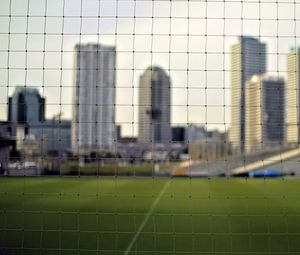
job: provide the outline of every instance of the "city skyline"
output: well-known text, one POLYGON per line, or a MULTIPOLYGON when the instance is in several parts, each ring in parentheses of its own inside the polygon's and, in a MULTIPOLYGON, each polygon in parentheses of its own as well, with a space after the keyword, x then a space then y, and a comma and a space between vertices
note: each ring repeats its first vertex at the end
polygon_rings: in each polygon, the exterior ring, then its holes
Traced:
POLYGON ((73 84, 72 77, 74 46, 77 42, 85 43, 89 42, 116 46, 118 57, 117 61, 116 100, 117 108, 116 123, 123 124, 124 135, 137 135, 138 91, 138 81, 141 74, 150 65, 160 65, 172 79, 173 89, 171 99, 175 110, 172 111, 171 122, 179 125, 189 123, 200 123, 213 128, 226 129, 230 126, 230 45, 235 44, 239 35, 255 36, 268 45, 268 72, 285 77, 286 68, 285 59, 290 49, 300 44, 295 29, 296 24, 292 18, 298 19, 300 15, 299 4, 290 2, 277 4, 272 2, 268 3, 209 2, 183 1, 174 2, 160 1, 119 1, 101 1, 101 9, 98 1, 83 1, 82 9, 79 1, 65 1, 65 7, 60 0, 48 2, 45 9, 45 1, 12 1, 11 26, 7 26, 9 9, 8 1, 1 1, 2 27, 1 61, 0 96, 1 107, 0 119, 5 119, 7 96, 11 94, 17 84, 35 85, 40 88, 41 94, 48 99, 46 114, 48 118, 62 111, 65 118, 71 118, 72 104, 71 92, 73 84), (27 5, 28 3, 30 17, 27 24, 27 5), (8 56, 10 72, 6 70, 8 56), (28 27, 28 37, 24 36, 28 27), (83 15, 80 23, 79 15, 83 15))
MULTIPOLYGON (((201 122, 200 124, 199 122, 177 123, 171 122, 172 126, 186 126, 190 124, 198 124, 201 126, 208 126, 210 123, 201 122)), ((277 78, 288 76, 288 79, 291 74, 293 75, 293 73, 291 70, 281 74, 281 76, 278 75, 277 78)), ((291 48, 291 52, 287 55, 287 59, 286 63, 288 67, 288 62, 294 54, 295 55, 294 51, 296 50, 292 49, 291 48)), ((40 93, 40 88, 36 87, 27 86, 23 86, 26 88, 36 90, 40 93)), ((232 122, 228 123, 225 123, 226 127, 227 128, 223 131, 228 131, 232 126, 232 122)), ((258 39, 252 37, 246 36, 241 37, 243 38, 252 40, 256 40, 258 39)), ((92 43, 88 43, 86 44, 82 44, 82 46, 85 45, 97 45, 92 43)), ((59 112, 58 114, 62 117, 64 113, 65 112, 59 112)), ((138 136, 139 132, 135 133, 131 136, 138 136)), ((133 124, 139 126, 139 121, 133 124)), ((13 88, 18 89, 18 87, 23 87, 19 85, 13 88)), ((105 49, 105 47, 112 48, 112 46, 103 46, 105 49)), ((65 119, 72 119, 72 117, 70 118, 64 116, 65 119)), ((265 71, 265 73, 269 74, 273 72, 269 72, 265 71)), ((175 106, 171 104, 171 108, 177 107, 175 106)), ((122 122, 116 122, 116 124, 122 124, 122 122)), ((56 114, 52 115, 54 116, 48 116, 51 117, 58 115, 56 114)), ((231 46, 233 47, 238 44, 235 44, 231 46)), ((143 71, 149 70, 149 66, 148 68, 143 71)), ((111 68, 111 70, 115 70, 115 68, 111 68)), ((113 113, 117 114, 117 110, 113 113)), ((227 105, 231 107, 232 104, 227 105)), ((296 55, 296 60, 298 56, 299 55, 296 55)), ((16 92, 14 91, 11 96, 16 92)), ((118 105, 119 104, 116 104, 116 109, 118 105)), ((9 117, 7 113, 7 120, 8 118, 9 117)), ((298 51, 298 47, 296 51, 297 53, 298 51)), ((268 54, 269 53, 264 54, 267 56, 268 54)), ((79 70, 77 69, 73 69, 77 71, 79 70)), ((73 87, 71 88, 73 89, 77 86, 73 87)), ((217 128, 211 128, 214 129, 219 129, 217 128)), ((77 44, 75 47, 79 46, 77 44)), ((125 134, 125 136, 128 135, 129 134, 125 134)), ((172 88, 170 91, 172 92, 172 88)), ((139 103, 137 106, 139 107, 139 103)), ((168 72, 167 70, 164 71, 168 72)), ((266 67, 265 70, 267 70, 266 67)), ((172 79, 172 77, 169 78, 172 79)), ((118 88, 115 89, 118 90, 118 88)), ((171 112, 173 112, 172 109, 171 112)), ((74 92, 73 90, 72 93, 74 92)))

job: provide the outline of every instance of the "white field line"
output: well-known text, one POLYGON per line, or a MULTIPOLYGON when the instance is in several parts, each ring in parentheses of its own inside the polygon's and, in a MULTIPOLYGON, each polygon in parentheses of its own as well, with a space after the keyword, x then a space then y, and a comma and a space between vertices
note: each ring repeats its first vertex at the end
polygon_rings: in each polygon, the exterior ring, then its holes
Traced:
POLYGON ((266 167, 290 158, 300 155, 300 149, 298 148, 287 152, 278 154, 279 155, 272 156, 266 159, 259 161, 240 167, 236 168, 232 170, 232 173, 237 174, 245 173, 262 167, 266 167))
POLYGON ((160 200, 163 195, 169 186, 171 181, 169 179, 164 185, 160 192, 151 206, 145 217, 142 222, 135 234, 128 246, 124 253, 124 255, 128 255, 131 250, 141 232, 145 226, 146 224, 153 212, 155 207, 156 207, 160 200))

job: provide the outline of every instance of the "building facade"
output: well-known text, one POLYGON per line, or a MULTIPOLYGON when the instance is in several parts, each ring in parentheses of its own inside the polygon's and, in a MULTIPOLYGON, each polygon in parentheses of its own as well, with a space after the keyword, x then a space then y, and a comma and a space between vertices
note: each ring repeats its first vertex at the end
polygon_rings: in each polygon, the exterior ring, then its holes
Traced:
POLYGON ((246 84, 246 121, 245 152, 250 153, 260 151, 265 151, 277 148, 283 144, 285 139, 285 87, 284 80, 280 78, 254 75, 246 84))
POLYGON ((162 68, 156 66, 152 66, 147 69, 140 77, 139 90, 139 123, 138 127, 139 133, 138 139, 139 143, 149 145, 154 143, 158 143, 169 144, 172 138, 171 136, 170 115, 170 90, 171 82, 169 77, 166 73, 162 68))
MULTIPOLYGON (((191 158, 191 159, 196 161, 201 160, 199 161, 208 160, 213 160, 224 157, 229 155, 230 151, 227 140, 227 133, 224 133, 217 130, 213 130, 209 131, 202 127, 202 135, 200 136, 198 135, 195 140, 190 140, 188 146, 188 151, 191 158)), ((201 127, 199 127, 198 126, 199 132, 201 127)))
POLYGON ((10 153, 13 149, 15 146, 15 142, 10 136, 8 130, 8 123, 6 122, 0 122, 0 174, 3 174, 8 169, 8 165, 10 160, 10 153))
POLYGON ((71 120, 65 120, 57 119, 53 118, 44 122, 40 124, 31 125, 28 131, 28 135, 36 138, 41 145, 42 151, 49 153, 49 152, 53 152, 59 153, 65 151, 69 151, 71 148, 71 120))
POLYGON ((216 160, 216 159, 224 157, 228 155, 228 147, 226 143, 223 140, 210 137, 209 137, 205 139, 205 140, 193 142, 189 144, 188 145, 188 149, 191 160, 198 161, 216 160))
MULTIPOLYGON (((55 119, 47 120, 45 118, 45 108, 46 100, 39 93, 37 89, 25 87, 17 87, 12 96, 8 100, 8 127, 11 135, 15 138, 18 145, 22 144, 22 140, 26 139, 26 140, 40 145, 37 150, 40 153, 44 154, 50 152, 60 152, 70 150, 71 144, 71 122, 68 120, 55 119)), ((26 149, 21 149, 26 153, 26 149)), ((24 146, 17 146, 20 148, 24 146)))
POLYGON ((75 84, 73 100, 74 105, 72 123, 72 148, 75 153, 86 153, 90 151, 107 150, 112 150, 115 139, 115 80, 116 58, 116 51, 115 47, 105 46, 98 44, 87 44, 83 45, 76 45, 75 70, 75 84))
POLYGON ((258 74, 262 74, 266 72, 266 43, 261 43, 258 39, 251 37, 241 36, 238 43, 232 46, 231 51, 231 117, 230 140, 234 151, 241 153, 245 152, 244 151, 245 135, 245 91, 246 81, 250 79, 253 75, 258 74))
POLYGON ((291 49, 291 51, 287 57, 287 76, 286 99, 286 115, 287 143, 293 145, 298 145, 300 141, 299 127, 300 115, 299 107, 300 97, 300 74, 299 70, 300 66, 300 48, 296 49, 291 49))
POLYGON ((41 97, 37 89, 33 88, 18 86, 15 90, 12 96, 8 98, 8 120, 11 129, 11 133, 14 137, 16 134, 16 127, 20 125, 29 126, 35 124, 41 123, 45 121, 45 98, 41 97))

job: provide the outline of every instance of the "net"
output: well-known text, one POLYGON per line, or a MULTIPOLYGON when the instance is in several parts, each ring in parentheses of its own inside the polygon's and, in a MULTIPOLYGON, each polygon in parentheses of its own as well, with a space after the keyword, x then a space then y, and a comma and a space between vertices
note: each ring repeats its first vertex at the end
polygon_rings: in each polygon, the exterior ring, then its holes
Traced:
POLYGON ((299 0, 177 0, 0 0, 0 232, 0 254, 171 254, 300 254, 300 209, 297 203, 299 191, 299 129, 300 41, 299 37, 300 5, 299 0))

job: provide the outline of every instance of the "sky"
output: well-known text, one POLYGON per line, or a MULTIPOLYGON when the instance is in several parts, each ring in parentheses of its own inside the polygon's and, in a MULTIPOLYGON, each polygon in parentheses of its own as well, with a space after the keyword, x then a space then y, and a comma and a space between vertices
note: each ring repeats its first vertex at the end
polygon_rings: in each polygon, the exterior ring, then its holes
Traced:
POLYGON ((279 0, 277 5, 276 0, 251 0, 243 1, 225 0, 193 1, 181 0, 175 1, 117 0, 0 0, 0 119, 6 120, 7 97, 11 95, 17 85, 24 85, 37 88, 46 99, 46 114, 48 118, 62 111, 64 118, 72 118, 72 94, 74 82, 74 46, 78 43, 100 43, 106 45, 115 45, 117 49, 116 96, 116 122, 122 125, 123 135, 137 135, 138 91, 139 77, 148 66, 155 65, 162 66, 170 76, 172 82, 171 109, 171 120, 174 125, 183 125, 190 123, 205 125, 210 129, 227 130, 230 126, 230 46, 238 41, 238 36, 245 35, 257 37, 267 44, 268 54, 267 59, 269 75, 286 77, 286 55, 292 47, 300 46, 300 0, 279 0))

